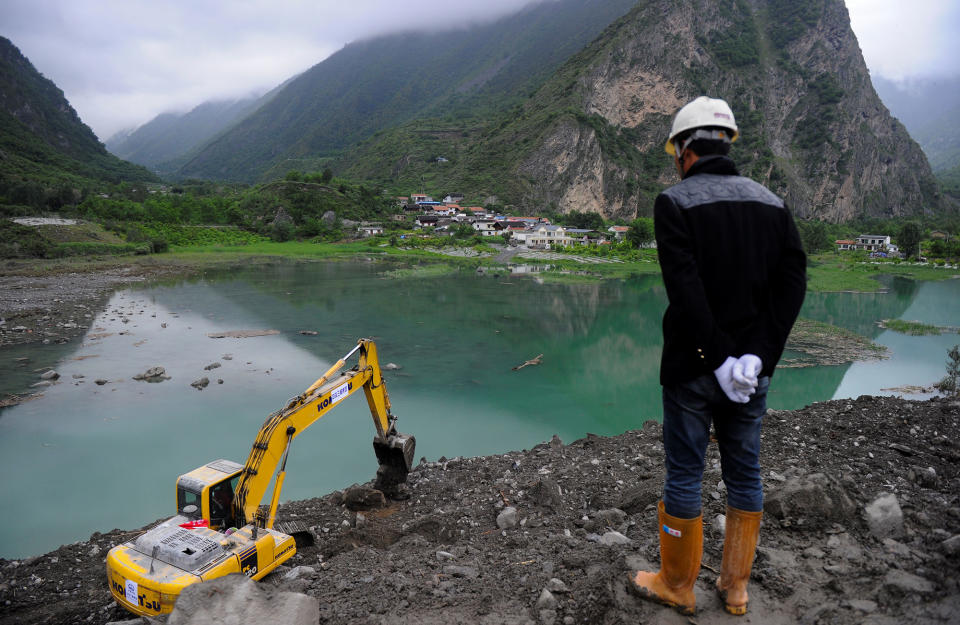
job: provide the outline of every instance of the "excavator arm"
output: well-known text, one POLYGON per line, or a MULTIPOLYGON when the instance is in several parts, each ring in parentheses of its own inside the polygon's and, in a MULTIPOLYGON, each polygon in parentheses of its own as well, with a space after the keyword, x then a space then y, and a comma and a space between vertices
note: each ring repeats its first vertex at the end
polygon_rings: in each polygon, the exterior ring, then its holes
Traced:
POLYGON ((374 448, 378 462, 377 485, 389 494, 405 481, 412 464, 415 447, 415 437, 398 433, 395 428, 396 417, 392 414, 389 399, 379 363, 375 343, 369 339, 360 339, 356 347, 333 365, 328 371, 301 394, 291 399, 284 408, 270 415, 261 427, 241 474, 234 497, 233 505, 239 526, 253 522, 259 527, 272 528, 285 474, 286 461, 293 440, 312 424, 324 416, 340 402, 362 388, 366 397, 375 426, 374 448), (276 479, 268 512, 260 512, 260 505, 275 473, 276 479), (341 371, 349 358, 359 351, 358 364, 345 371, 341 371))

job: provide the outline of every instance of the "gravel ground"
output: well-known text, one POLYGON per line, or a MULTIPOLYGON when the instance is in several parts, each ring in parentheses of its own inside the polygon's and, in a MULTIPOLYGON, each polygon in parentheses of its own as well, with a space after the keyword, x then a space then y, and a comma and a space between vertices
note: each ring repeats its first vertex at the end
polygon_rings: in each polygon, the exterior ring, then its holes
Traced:
MULTIPOLYGON (((625 590, 625 573, 632 568, 654 567, 658 560, 655 508, 662 486, 662 444, 657 423, 610 438, 590 436, 566 445, 556 438, 530 449, 489 457, 422 460, 409 477, 410 499, 377 509, 359 511, 351 502, 363 499, 371 484, 281 506, 281 517, 305 522, 316 532, 317 542, 260 583, 316 597, 320 607, 320 623, 406 624, 739 623, 870 625, 960 622, 960 486, 959 401, 940 398, 917 403, 894 398, 863 397, 815 404, 798 411, 770 411, 765 419, 762 461, 766 495, 765 518, 750 587, 750 614, 740 619, 725 614, 712 590, 723 547, 718 517, 724 510, 717 449, 709 448, 704 489, 704 561, 696 589, 699 613, 692 619, 636 599, 625 590)), ((0 623, 103 623, 131 618, 112 602, 104 580, 104 557, 109 548, 141 532, 115 530, 31 559, 0 562, 0 623)))
POLYGON ((0 346, 33 343, 66 342, 85 333, 90 321, 102 308, 115 289, 143 282, 149 278, 172 274, 189 273, 189 268, 131 264, 104 270, 77 272, 58 272, 47 275, 0 275, 0 346))

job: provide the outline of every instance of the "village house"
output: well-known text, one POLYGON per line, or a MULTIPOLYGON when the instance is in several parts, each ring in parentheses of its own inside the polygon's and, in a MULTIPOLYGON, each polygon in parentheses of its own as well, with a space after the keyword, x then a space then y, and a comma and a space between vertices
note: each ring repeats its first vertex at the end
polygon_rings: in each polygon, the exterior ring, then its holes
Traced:
POLYGON ((524 231, 528 229, 528 225, 526 222, 516 219, 508 217, 508 218, 501 222, 505 231, 508 231, 512 233, 524 231))
POLYGON ((483 236, 495 236, 500 234, 504 229, 503 223, 490 219, 483 219, 475 221, 471 226, 483 236))
POLYGON ((857 249, 857 242, 854 240, 836 240, 835 245, 837 246, 837 250, 853 250, 857 249))
POLYGON ((465 196, 461 193, 451 193, 443 198, 443 202, 447 204, 456 204, 462 201, 465 196))
POLYGON ((890 236, 886 235, 866 234, 860 234, 857 239, 857 248, 869 251, 885 251, 890 244, 891 241, 890 236))
POLYGON ((544 217, 530 217, 526 216, 516 217, 511 216, 509 219, 514 220, 521 221, 527 224, 528 227, 532 227, 540 223, 549 224, 551 223, 549 219, 544 217))
POLYGON ((433 202, 433 198, 431 196, 424 194, 412 194, 409 199, 415 204, 419 204, 425 202, 433 202))
POLYGON ((416 219, 414 223, 416 227, 421 228, 428 227, 433 228, 437 226, 439 221, 440 221, 440 217, 436 215, 419 215, 416 219))
POLYGON ((615 240, 619 242, 624 240, 629 230, 629 226, 611 226, 606 230, 612 234, 615 240))
POLYGON ((557 246, 564 247, 569 245, 569 239, 566 234, 566 229, 561 226, 542 224, 532 229, 530 234, 526 237, 526 243, 528 247, 541 247, 545 249, 550 249, 557 246))
POLYGON ((596 231, 588 229, 565 228, 565 231, 570 244, 578 244, 585 245, 590 243, 591 233, 594 235, 593 238, 597 238, 598 234, 596 231))
POLYGON ((375 223, 362 223, 358 228, 357 232, 364 238, 374 236, 380 235, 384 233, 384 228, 381 224, 375 223))

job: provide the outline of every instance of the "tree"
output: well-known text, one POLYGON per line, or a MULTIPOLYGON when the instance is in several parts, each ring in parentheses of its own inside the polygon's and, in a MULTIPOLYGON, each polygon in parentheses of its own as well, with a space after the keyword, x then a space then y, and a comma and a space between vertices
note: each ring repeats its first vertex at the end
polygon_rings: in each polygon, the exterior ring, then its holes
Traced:
POLYGON ((329 168, 325 168, 322 173, 321 178, 321 183, 326 184, 330 182, 333 176, 333 171, 329 168))
POLYGON ((798 230, 804 250, 807 254, 812 254, 830 249, 832 245, 824 223, 820 221, 797 221, 798 230))
POLYGON ((940 382, 935 385, 938 389, 946 394, 950 394, 955 395, 960 394, 960 345, 954 345, 948 352, 948 359, 946 363, 946 368, 947 374, 940 382))
POLYGON ((914 255, 920 257, 920 251, 919 246, 923 233, 920 223, 916 221, 907 221, 901 227, 897 239, 898 244, 902 253, 906 256, 914 255))
POLYGON ((472 237, 476 234, 476 230, 468 223, 459 223, 453 230, 454 237, 458 239, 467 239, 472 237))
POLYGON ((634 220, 630 225, 626 235, 627 241, 635 248, 639 248, 653 241, 655 237, 653 219, 642 217, 634 220))
POLYGON ((583 229, 588 229, 601 231, 605 224, 603 218, 599 213, 589 212, 572 211, 561 217, 563 223, 574 228, 583 229))

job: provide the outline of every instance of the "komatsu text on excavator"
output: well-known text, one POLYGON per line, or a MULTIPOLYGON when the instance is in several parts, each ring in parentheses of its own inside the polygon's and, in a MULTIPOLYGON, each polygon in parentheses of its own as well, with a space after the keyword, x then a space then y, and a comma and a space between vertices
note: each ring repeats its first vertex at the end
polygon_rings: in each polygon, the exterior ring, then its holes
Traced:
POLYGON ((363 388, 376 430, 373 444, 378 463, 376 488, 395 496, 413 464, 415 437, 398 433, 373 340, 360 339, 355 347, 307 389, 265 420, 244 466, 221 458, 178 477, 176 488, 177 515, 132 540, 111 549, 106 560, 107 582, 117 603, 136 615, 153 616, 170 612, 181 591, 188 585, 234 573, 243 573, 257 581, 296 554, 296 536, 310 537, 304 526, 274 524, 292 440, 348 396, 363 388), (269 506, 260 506, 272 480, 275 484, 269 506), (340 371, 350 357, 359 352, 358 363, 349 370, 340 371))

